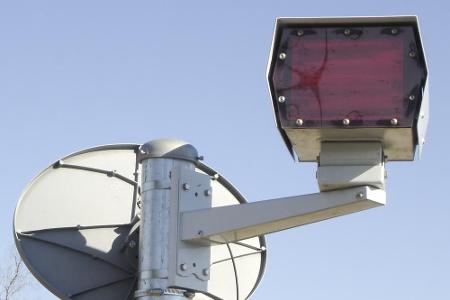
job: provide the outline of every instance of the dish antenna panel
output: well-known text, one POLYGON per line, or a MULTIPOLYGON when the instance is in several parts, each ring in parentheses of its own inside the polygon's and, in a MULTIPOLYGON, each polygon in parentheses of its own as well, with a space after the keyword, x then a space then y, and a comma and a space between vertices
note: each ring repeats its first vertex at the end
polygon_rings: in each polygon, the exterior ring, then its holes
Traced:
MULTIPOLYGON (((140 210, 140 189, 139 176, 141 165, 137 160, 140 144, 102 146, 81 151, 66 157, 49 166, 32 181, 21 196, 16 209, 14 220, 14 228, 16 245, 25 263, 32 273, 44 286, 61 299, 75 299, 79 300, 102 299, 114 300, 133 299, 137 285, 139 248, 140 210)), ((234 243, 218 245, 211 247, 208 288, 204 293, 190 294, 195 299, 245 299, 254 291, 262 276, 265 264, 265 239, 261 236, 234 243)), ((208 166, 200 163, 196 167, 197 172, 211 176, 212 202, 213 207, 245 203, 245 199, 241 195, 229 182, 208 166)))

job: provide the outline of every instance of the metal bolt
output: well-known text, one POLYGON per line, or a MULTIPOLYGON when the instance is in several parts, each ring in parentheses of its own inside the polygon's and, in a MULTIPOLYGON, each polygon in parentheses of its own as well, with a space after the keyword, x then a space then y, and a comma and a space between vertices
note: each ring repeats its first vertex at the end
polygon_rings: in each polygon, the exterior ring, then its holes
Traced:
POLYGON ((396 28, 392 28, 391 31, 391 33, 395 35, 398 34, 398 29, 396 28))
POLYGON ((279 55, 279 59, 284 60, 286 58, 286 54, 284 53, 280 53, 279 55))
POLYGON ((206 268, 202 270, 202 274, 205 276, 208 276, 210 273, 209 269, 206 269, 206 268))
POLYGON ((62 160, 60 160, 56 162, 53 166, 54 168, 58 168, 63 166, 64 165, 64 161, 62 160))
POLYGON ((136 246, 136 242, 133 240, 131 240, 128 244, 128 245, 130 248, 134 248, 136 246))
POLYGON ((409 54, 410 57, 413 58, 416 56, 416 52, 414 51, 410 51, 409 54))
POLYGON ((408 97, 410 101, 414 101, 415 99, 415 95, 411 95, 408 97))
POLYGON ((364 194, 361 192, 357 194, 356 197, 358 199, 363 199, 364 198, 364 194))
POLYGON ((211 189, 208 189, 204 191, 205 196, 211 196, 212 194, 212 193, 211 189))
POLYGON ((349 125, 350 124, 350 120, 348 118, 344 118, 346 119, 343 119, 342 123, 344 124, 342 125, 349 125))
POLYGON ((205 233, 201 230, 199 230, 197 234, 200 236, 203 236, 204 234, 205 233))
POLYGON ((304 31, 302 30, 298 30, 297 32, 297 36, 299 36, 299 37, 304 35, 304 31))
POLYGON ((188 183, 184 183, 183 185, 183 189, 186 191, 190 189, 190 185, 188 183))
POLYGON ((180 269, 183 271, 187 271, 188 267, 187 268, 187 264, 184 264, 184 263, 180 265, 180 269))
POLYGON ((347 29, 344 30, 344 34, 348 36, 349 35, 351 34, 351 30, 347 28, 347 29))
POLYGON ((280 103, 284 103, 286 100, 285 96, 279 96, 278 99, 279 104, 280 103))
POLYGON ((108 171, 107 174, 108 177, 115 177, 117 175, 117 171, 115 170, 111 170, 113 171, 108 171))
POLYGON ((393 125, 397 125, 398 124, 398 120, 396 118, 392 118, 394 119, 391 119, 390 123, 393 125))
POLYGON ((302 126, 304 122, 303 121, 302 119, 297 119, 296 122, 297 127, 298 126, 302 126))

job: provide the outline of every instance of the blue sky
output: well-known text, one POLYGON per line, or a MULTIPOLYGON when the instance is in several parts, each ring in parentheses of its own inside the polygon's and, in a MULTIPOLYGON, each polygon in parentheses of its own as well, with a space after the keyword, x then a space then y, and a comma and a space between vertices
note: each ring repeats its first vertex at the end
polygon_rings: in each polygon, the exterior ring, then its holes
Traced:
MULTIPOLYGON (((384 207, 275 234, 268 237, 268 261, 265 276, 252 299, 449 299, 450 257, 450 202, 445 191, 449 164, 448 153, 448 91, 450 40, 447 32, 450 8, 446 1, 366 1, 277 1, 127 1, 0 1, 0 130, 1 146, 0 257, 4 256, 12 243, 12 214, 21 191, 38 172, 57 159, 80 149, 102 144, 119 143, 142 143, 159 137, 173 137, 190 141, 205 158, 205 162, 227 177, 250 201, 317 192, 314 164, 293 163, 275 127, 265 74, 275 18, 279 16, 317 16, 418 14, 430 73, 431 119, 423 158, 412 163, 388 163, 388 205, 384 207)), ((55 299, 42 288, 35 284, 27 299, 55 299)))

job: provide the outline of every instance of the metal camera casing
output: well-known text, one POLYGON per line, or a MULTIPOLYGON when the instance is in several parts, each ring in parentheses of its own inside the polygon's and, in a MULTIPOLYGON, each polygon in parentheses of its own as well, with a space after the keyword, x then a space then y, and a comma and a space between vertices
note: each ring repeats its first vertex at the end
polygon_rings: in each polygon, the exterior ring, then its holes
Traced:
POLYGON ((267 75, 277 126, 291 154, 297 156, 299 161, 316 161, 320 155, 323 142, 381 142, 385 158, 392 160, 413 160, 417 145, 420 152, 424 143, 429 113, 427 80, 428 73, 416 15, 388 17, 299 18, 277 18, 267 72, 267 75))

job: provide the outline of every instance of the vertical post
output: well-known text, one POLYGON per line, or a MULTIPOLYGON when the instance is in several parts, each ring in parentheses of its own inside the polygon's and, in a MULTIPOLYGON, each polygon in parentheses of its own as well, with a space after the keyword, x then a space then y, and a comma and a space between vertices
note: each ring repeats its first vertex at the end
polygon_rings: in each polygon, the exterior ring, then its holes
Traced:
POLYGON ((189 299, 185 290, 169 288, 169 259, 173 259, 169 255, 170 214, 173 208, 170 201, 171 193, 171 170, 175 167, 193 170, 198 159, 198 152, 193 146, 181 141, 164 139, 151 141, 143 145, 140 150, 139 160, 142 164, 141 191, 141 219, 139 247, 138 289, 135 293, 135 298, 141 300, 174 300, 189 299))

